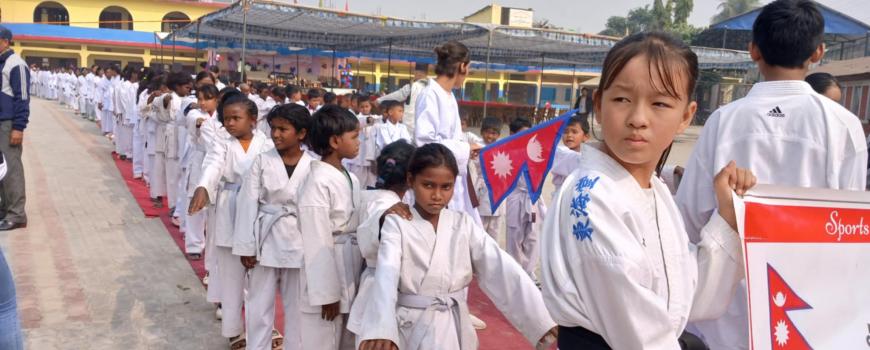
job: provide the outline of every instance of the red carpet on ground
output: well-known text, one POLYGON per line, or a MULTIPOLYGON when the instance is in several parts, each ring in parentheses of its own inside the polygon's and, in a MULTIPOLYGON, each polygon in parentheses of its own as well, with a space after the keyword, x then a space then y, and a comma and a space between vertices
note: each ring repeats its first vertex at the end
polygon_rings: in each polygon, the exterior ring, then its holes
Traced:
MULTIPOLYGON (((507 320, 484 293, 478 287, 474 281, 469 290, 469 310, 487 323, 487 328, 477 332, 481 350, 533 349, 525 339, 507 320)), ((117 156, 112 155, 117 167, 131 193, 136 200, 146 217, 159 217, 182 254, 184 254, 184 234, 172 224, 168 205, 164 202, 164 208, 153 208, 148 188, 143 179, 133 179, 132 162, 120 160, 117 156)), ((193 261, 188 259, 191 267, 200 280, 205 276, 204 260, 193 261)), ((283 330, 283 310, 278 304, 276 308, 276 329, 283 330)))

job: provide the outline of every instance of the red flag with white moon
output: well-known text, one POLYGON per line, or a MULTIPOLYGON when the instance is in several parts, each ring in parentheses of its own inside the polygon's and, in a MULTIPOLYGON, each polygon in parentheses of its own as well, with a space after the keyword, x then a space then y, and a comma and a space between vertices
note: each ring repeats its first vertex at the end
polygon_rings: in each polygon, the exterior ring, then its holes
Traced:
POLYGON ((524 131, 501 140, 490 145, 481 150, 479 157, 484 180, 489 192, 491 207, 494 212, 509 193, 513 191, 521 177, 526 179, 532 203, 535 203, 541 194, 546 176, 551 168, 558 144, 567 121, 575 111, 571 111, 563 115, 524 131))
POLYGON ((768 264, 768 280, 770 319, 771 349, 795 350, 812 349, 804 337, 791 320, 787 312, 797 310, 811 309, 811 306, 798 296, 773 267, 768 264))

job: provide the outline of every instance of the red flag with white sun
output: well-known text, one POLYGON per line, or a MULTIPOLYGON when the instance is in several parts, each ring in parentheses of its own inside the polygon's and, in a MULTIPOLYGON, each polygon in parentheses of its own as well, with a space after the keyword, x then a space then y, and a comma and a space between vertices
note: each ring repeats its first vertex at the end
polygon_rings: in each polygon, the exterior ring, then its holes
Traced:
POLYGON ((812 349, 807 342, 805 338, 792 321, 787 312, 795 310, 802 310, 811 308, 785 281, 775 269, 769 264, 767 264, 770 318, 771 345, 772 349, 795 350, 807 350, 812 349))
POLYGON ((520 178, 524 178, 528 185, 528 190, 532 203, 536 202, 541 194, 546 177, 552 165, 556 149, 560 140, 568 119, 574 114, 573 110, 565 114, 527 130, 508 137, 485 147, 479 154, 479 159, 484 181, 488 190, 493 213, 505 198, 514 190, 520 178))

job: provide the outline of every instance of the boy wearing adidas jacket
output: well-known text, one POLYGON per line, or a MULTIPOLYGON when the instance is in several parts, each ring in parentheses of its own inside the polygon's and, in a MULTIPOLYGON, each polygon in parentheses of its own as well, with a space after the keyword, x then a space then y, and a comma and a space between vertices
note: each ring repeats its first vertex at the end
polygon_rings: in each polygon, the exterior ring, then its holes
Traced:
MULTIPOLYGON (((759 183, 863 191, 867 180, 867 146, 859 119, 836 102, 818 94, 803 80, 811 63, 819 63, 824 53, 824 19, 812 0, 777 0, 765 6, 754 23, 750 53, 766 81, 754 85, 746 97, 722 107, 709 118, 688 162, 676 198, 691 242, 699 242, 701 226, 708 222, 716 207, 716 199, 712 183, 715 172, 734 159, 738 167, 751 169, 759 183)), ((748 349, 748 318, 745 283, 740 285, 725 315, 718 319, 694 324, 711 349, 748 349)))

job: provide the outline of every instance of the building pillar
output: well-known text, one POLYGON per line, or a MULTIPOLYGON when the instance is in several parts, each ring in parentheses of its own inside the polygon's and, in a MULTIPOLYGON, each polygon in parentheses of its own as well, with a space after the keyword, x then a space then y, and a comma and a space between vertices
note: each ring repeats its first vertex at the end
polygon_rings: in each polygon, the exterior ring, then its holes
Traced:
POLYGON ((80 59, 79 57, 81 67, 89 67, 90 65, 88 61, 90 54, 87 46, 86 45, 82 45, 80 49, 80 59))
POLYGON ((143 61, 143 66, 145 67, 149 67, 151 66, 151 62, 153 58, 152 53, 152 49, 146 49, 144 50, 143 61))
POLYGON ((501 98, 500 99, 505 97, 505 88, 507 81, 505 80, 505 76, 504 72, 500 72, 498 82, 498 98, 501 98))
POLYGON ((374 85, 375 83, 375 90, 376 92, 382 90, 380 89, 381 85, 381 79, 383 75, 381 70, 381 66, 380 63, 375 63, 375 70, 374 74, 375 78, 374 85))

